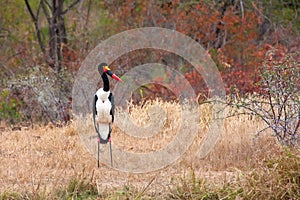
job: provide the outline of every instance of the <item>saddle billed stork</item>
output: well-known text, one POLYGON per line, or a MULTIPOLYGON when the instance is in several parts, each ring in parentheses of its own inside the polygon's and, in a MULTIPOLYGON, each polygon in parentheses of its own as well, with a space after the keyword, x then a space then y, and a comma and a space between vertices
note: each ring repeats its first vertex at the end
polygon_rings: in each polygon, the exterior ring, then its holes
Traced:
MULTIPOLYGON (((118 76, 113 73, 106 63, 102 63, 98 65, 98 71, 100 74, 102 78, 103 82, 103 88, 98 89, 94 96, 93 105, 93 117, 95 129, 98 135, 98 168, 99 166, 99 143, 104 144, 111 142, 110 134, 111 134, 112 128, 111 130, 111 125, 114 121, 114 99, 113 95, 110 91, 110 89, 109 80, 107 75, 111 76, 114 79, 118 81, 122 81, 118 76)), ((110 151, 111 149, 111 143, 110 144, 110 151)))

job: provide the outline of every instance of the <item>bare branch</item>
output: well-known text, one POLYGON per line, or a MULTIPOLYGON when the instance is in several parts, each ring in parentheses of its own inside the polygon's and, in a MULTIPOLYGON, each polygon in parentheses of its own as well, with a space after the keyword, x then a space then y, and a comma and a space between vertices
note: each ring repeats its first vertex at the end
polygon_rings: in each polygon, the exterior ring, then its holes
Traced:
MULTIPOLYGON (((45 4, 45 1, 43 0, 41 0, 41 6, 43 10, 49 24, 51 23, 51 16, 48 9, 47 8, 45 4)), ((48 4, 47 5, 48 7, 48 4)))
POLYGON ((86 29, 88 27, 88 23, 90 14, 91 4, 92 6, 92 2, 93 1, 89 0, 88 7, 87 15, 86 20, 86 22, 84 28, 86 29))
POLYGON ((37 19, 33 12, 31 7, 28 1, 29 0, 24 0, 27 8, 30 14, 30 15, 34 22, 38 20, 37 19))
POLYGON ((49 10, 53 10, 53 8, 51 4, 46 0, 41 0, 51 9, 49 10))
POLYGON ((46 52, 45 47, 42 41, 41 33, 40 28, 38 22, 41 4, 41 2, 40 2, 37 10, 37 14, 36 15, 34 14, 32 9, 28 1, 29 0, 25 0, 25 3, 27 8, 34 23, 35 28, 38 41, 39 45, 44 56, 46 56, 46 52))
POLYGON ((256 137, 258 137, 261 133, 270 128, 271 127, 267 126, 266 127, 257 132, 256 137))
MULTIPOLYGON (((297 135, 296 134, 300 126, 300 112, 299 110, 298 116, 298 120, 297 124, 293 133, 293 135, 297 135)), ((299 139, 300 139, 300 138, 299 137, 299 139)))
POLYGON ((80 0, 76 0, 71 4, 63 11, 62 11, 61 15, 65 15, 70 9, 80 2, 80 0))
POLYGON ((244 1, 240 0, 240 5, 242 14, 242 18, 244 18, 244 7, 243 2, 244 1))

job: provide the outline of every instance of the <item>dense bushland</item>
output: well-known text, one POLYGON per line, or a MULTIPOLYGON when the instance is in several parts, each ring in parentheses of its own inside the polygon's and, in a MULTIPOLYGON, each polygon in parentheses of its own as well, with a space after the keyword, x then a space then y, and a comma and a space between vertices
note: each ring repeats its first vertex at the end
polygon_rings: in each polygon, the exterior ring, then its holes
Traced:
MULTIPOLYGON (((0 121, 12 123, 34 121, 50 122, 55 123, 69 120, 72 99, 71 94, 72 80, 83 59, 91 49, 101 41, 112 35, 121 31, 140 27, 159 26, 177 30, 189 36, 201 44, 214 60, 221 74, 229 94, 235 87, 241 95, 259 91, 260 86, 254 83, 260 81, 259 68, 266 59, 267 51, 275 49, 281 52, 283 58, 287 53, 299 51, 299 4, 295 1, 286 2, 268 1, 235 1, 230 0, 217 2, 211 1, 139 1, 127 0, 122 2, 116 1, 107 1, 101 2, 89 0, 78 0, 62 2, 58 5, 53 1, 38 0, 34 1, 19 0, 14 2, 6 1, 1 8, 1 19, 0 36, 1 46, 0 61, 1 91, 5 91, 2 95, 1 101, 7 102, 1 108, 4 113, 0 121), (37 105, 37 110, 32 113, 32 104, 37 105), (38 85, 39 88, 32 89, 38 85)), ((142 50, 120 58, 113 63, 115 70, 121 74, 135 65, 151 61, 160 62, 181 71, 186 77, 194 88, 195 92, 200 95, 202 101, 207 95, 207 91, 200 74, 194 71, 193 67, 177 56, 165 52, 142 50)), ((169 97, 173 93, 158 85, 148 85, 142 89, 144 97, 159 96, 164 95, 169 97)), ((138 94, 132 98, 140 98, 138 94)))

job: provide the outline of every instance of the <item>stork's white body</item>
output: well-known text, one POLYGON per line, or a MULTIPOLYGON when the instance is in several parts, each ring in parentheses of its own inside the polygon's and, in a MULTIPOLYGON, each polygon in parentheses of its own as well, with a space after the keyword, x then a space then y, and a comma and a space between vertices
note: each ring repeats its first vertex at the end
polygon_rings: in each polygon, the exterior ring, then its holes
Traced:
POLYGON ((100 88, 95 94, 98 98, 96 102, 96 110, 97 112, 96 117, 96 121, 98 125, 99 134, 101 135, 101 138, 105 139, 108 137, 110 130, 110 125, 112 122, 112 117, 111 113, 112 105, 109 99, 110 91, 107 92, 102 89, 104 88, 100 88))

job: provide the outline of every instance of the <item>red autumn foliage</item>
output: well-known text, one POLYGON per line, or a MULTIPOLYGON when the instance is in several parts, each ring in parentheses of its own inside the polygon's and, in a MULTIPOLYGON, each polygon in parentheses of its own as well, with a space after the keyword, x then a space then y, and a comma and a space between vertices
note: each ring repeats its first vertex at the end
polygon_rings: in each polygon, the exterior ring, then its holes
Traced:
MULTIPOLYGON (((286 53, 288 48, 295 49, 295 42, 289 41, 283 44, 282 40, 286 37, 287 30, 277 28, 271 31, 266 34, 262 29, 267 19, 263 14, 263 8, 253 3, 247 7, 240 4, 235 4, 234 1, 222 1, 218 3, 203 1, 182 1, 178 0, 170 1, 159 1, 126 0, 121 3, 113 1, 106 5, 113 17, 116 17, 120 21, 119 31, 126 29, 148 26, 159 26, 174 29, 189 36, 202 45, 209 53, 214 60, 219 70, 225 85, 228 94, 234 86, 242 94, 250 93, 259 91, 259 85, 254 84, 259 81, 258 68, 262 63, 265 58, 266 52, 272 48, 282 49, 282 52, 286 53)), ((185 76, 194 88, 196 92, 206 96, 207 90, 204 82, 199 74, 193 68, 185 70, 185 76)), ((159 93, 161 88, 153 87, 152 89, 159 93)), ((299 40, 295 40, 299 47, 299 40)), ((186 67, 192 67, 187 64, 186 67)))

